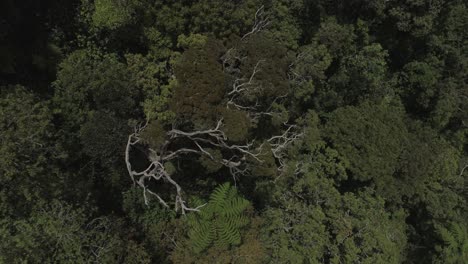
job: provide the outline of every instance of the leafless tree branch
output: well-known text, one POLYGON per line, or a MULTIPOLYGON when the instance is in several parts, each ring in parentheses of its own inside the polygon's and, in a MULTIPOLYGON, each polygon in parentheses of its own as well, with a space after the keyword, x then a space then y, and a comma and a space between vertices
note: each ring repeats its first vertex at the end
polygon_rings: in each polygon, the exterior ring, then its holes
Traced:
POLYGON ((264 7, 263 5, 259 8, 258 8, 255 14, 254 24, 253 25, 251 31, 244 34, 242 38, 240 39, 243 40, 247 38, 247 37, 251 35, 259 32, 266 28, 270 23, 270 22, 267 15, 266 15, 264 11, 264 7))
POLYGON ((244 92, 248 87, 252 85, 254 80, 255 75, 260 71, 259 66, 265 60, 259 60, 254 67, 254 68, 250 76, 246 82, 246 78, 242 78, 234 80, 233 89, 227 94, 230 96, 244 92))
POLYGON ((462 177, 464 173, 464 171, 468 168, 468 164, 466 164, 461 170, 459 174, 459 177, 462 177))
POLYGON ((286 157, 285 151, 290 144, 303 136, 303 132, 297 132, 298 128, 296 125, 292 125, 284 124, 287 128, 284 133, 280 135, 274 136, 266 141, 271 145, 273 156, 276 158, 280 165, 278 168, 279 171, 283 171, 286 165, 285 161, 286 157))
POLYGON ((149 153, 148 158, 151 163, 143 171, 137 171, 133 169, 130 157, 132 147, 138 144, 143 144, 140 135, 146 126, 139 126, 128 138, 125 154, 125 160, 128 172, 134 184, 142 188, 145 204, 149 203, 148 195, 154 196, 164 207, 169 207, 169 204, 159 195, 148 188, 148 183, 152 180, 162 180, 171 184, 176 190, 176 194, 174 203, 176 212, 180 209, 183 215, 189 211, 198 211, 202 206, 194 208, 187 206, 186 202, 183 198, 183 191, 181 186, 173 179, 164 164, 168 161, 179 158, 183 155, 190 154, 194 154, 206 157, 228 168, 234 180, 238 177, 247 173, 246 161, 248 156, 262 163, 259 157, 262 151, 254 148, 254 142, 249 142, 243 145, 229 144, 226 134, 222 131, 223 119, 219 120, 214 128, 210 129, 187 132, 174 128, 166 132, 166 140, 159 150, 149 149, 149 153), (224 150, 230 150, 233 154, 230 159, 218 159, 213 156, 207 148, 214 147, 224 150), (170 144, 182 137, 193 145, 173 150, 167 150, 170 144))

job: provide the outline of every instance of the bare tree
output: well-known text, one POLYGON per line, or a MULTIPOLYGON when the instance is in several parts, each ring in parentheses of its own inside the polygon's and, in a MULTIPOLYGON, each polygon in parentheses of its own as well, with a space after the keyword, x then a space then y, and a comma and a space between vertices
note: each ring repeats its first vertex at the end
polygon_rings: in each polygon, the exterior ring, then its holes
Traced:
MULTIPOLYGON (((256 80, 257 75, 261 70, 261 65, 267 62, 264 60, 258 60, 250 73, 246 75, 237 77, 233 81, 231 89, 227 93, 227 97, 226 108, 233 108, 245 112, 252 122, 258 122, 259 118, 263 116, 273 116, 278 113, 272 110, 274 104, 280 99, 285 98, 288 94, 276 97, 270 104, 262 108, 256 96, 261 93, 263 88, 261 82, 256 80), (249 98, 254 98, 255 102, 249 102, 249 98)), ((232 57, 230 60, 229 58, 231 50, 230 50, 223 56, 226 64, 232 64, 232 57)), ((243 59, 238 56, 234 59, 243 59)))
MULTIPOLYGON (((214 128, 210 129, 187 132, 174 128, 165 133, 165 142, 157 149, 148 148, 149 153, 147 157, 150 163, 144 170, 140 171, 134 170, 130 159, 132 148, 138 144, 143 145, 141 134, 147 125, 137 127, 134 132, 128 138, 125 153, 125 160, 128 172, 134 184, 142 187, 145 204, 149 204, 148 195, 154 196, 164 207, 169 207, 169 203, 159 195, 148 188, 148 184, 152 180, 167 182, 176 188, 176 192, 174 203, 176 212, 180 209, 183 215, 188 211, 198 211, 204 205, 193 208, 188 206, 184 199, 182 187, 173 178, 171 174, 166 167, 166 163, 172 160, 177 159, 184 155, 193 154, 206 157, 228 169, 235 182, 238 177, 245 175, 250 171, 247 162, 249 158, 260 163, 264 162, 260 159, 262 153, 264 144, 256 146, 253 141, 241 145, 230 143, 222 129, 224 120, 220 119, 214 128), (209 150, 213 148, 231 153, 228 158, 222 157, 215 157, 209 150), (183 139, 187 143, 185 147, 171 148, 179 139, 183 139)), ((279 163, 278 170, 282 171, 285 167, 286 149, 291 143, 301 137, 302 133, 296 131, 298 127, 293 125, 286 125, 287 127, 283 134, 269 138, 266 142, 270 144, 273 155, 279 163)))
MULTIPOLYGON (((252 162, 263 163, 261 157, 265 151, 271 151, 278 164, 280 173, 285 167, 286 149, 291 143, 302 135, 297 127, 285 124, 285 131, 280 135, 274 136, 263 141, 269 144, 256 144, 255 140, 239 144, 230 141, 223 130, 224 125, 222 117, 212 128, 189 131, 184 131, 174 126, 168 131, 162 131, 163 142, 155 150, 143 141, 142 134, 148 124, 136 127, 134 131, 128 138, 125 153, 125 160, 128 172, 134 184, 142 188, 145 203, 149 204, 148 196, 154 196, 164 207, 169 207, 169 202, 148 187, 151 181, 160 181, 167 182, 175 188, 175 198, 173 202, 176 211, 180 210, 184 214, 188 211, 199 211, 200 207, 189 207, 185 201, 183 189, 167 166, 168 162, 180 161, 182 157, 187 155, 203 157, 227 169, 235 181, 240 177, 250 172, 252 162), (149 164, 145 169, 138 171, 133 168, 131 155, 138 147, 143 147, 147 150, 146 154, 149 164), (270 145, 272 149, 265 149, 266 145, 270 145), (214 149, 218 155, 213 154, 214 149)), ((235 48, 230 48, 220 59, 225 73, 233 77, 232 82, 225 94, 224 106, 229 109, 234 109, 245 113, 251 122, 258 122, 261 116, 273 116, 278 114, 273 106, 280 97, 259 102, 257 96, 262 94, 262 82, 258 79, 258 75, 266 61, 261 59, 252 65, 252 69, 246 73, 239 67, 247 58, 243 52, 235 48)), ((256 11, 255 22, 251 31, 243 36, 243 40, 250 35, 263 30, 269 23, 262 6, 256 11)))
POLYGON ((255 14, 254 24, 253 25, 251 31, 250 31, 243 35, 244 36, 240 39, 243 40, 247 38, 247 37, 251 35, 259 32, 266 28, 270 23, 270 22, 267 15, 266 15, 264 11, 264 7, 263 5, 259 8, 258 8, 255 14))
POLYGON ((261 85, 255 80, 256 73, 260 72, 260 64, 265 61, 261 60, 257 62, 249 76, 238 77, 233 81, 232 88, 227 94, 228 98, 226 105, 227 109, 232 107, 238 110, 245 111, 253 121, 255 117, 259 113, 258 108, 258 101, 253 105, 246 105, 241 103, 241 101, 247 101, 244 99, 250 95, 253 95, 261 89, 261 85))
POLYGON ((255 148, 253 141, 242 145, 232 144, 229 143, 225 134, 222 130, 223 122, 222 119, 217 122, 215 128, 188 132, 173 128, 165 133, 165 142, 157 149, 148 148, 149 152, 148 159, 150 163, 147 168, 141 171, 134 170, 130 158, 132 147, 138 144, 143 144, 141 137, 141 133, 146 127, 146 125, 136 128, 134 132, 128 138, 125 153, 125 159, 128 172, 134 184, 142 187, 145 203, 148 204, 148 195, 155 196, 163 206, 169 207, 168 203, 159 195, 148 188, 148 183, 152 180, 162 180, 169 183, 176 188, 175 207, 176 212, 180 209, 183 215, 187 211, 198 211, 201 206, 194 208, 188 207, 186 202, 183 197, 183 192, 182 188, 173 178, 165 166, 166 162, 179 158, 183 155, 194 154, 207 157, 211 160, 220 164, 228 169, 234 178, 241 176, 247 172, 246 164, 247 156, 259 162, 262 162, 259 157, 261 150, 260 148, 255 148), (228 159, 224 158, 216 158, 210 153, 209 148, 215 148, 227 151, 233 154, 228 159), (186 147, 178 148, 174 150, 170 146, 180 139, 184 139, 186 142, 190 142, 186 147))

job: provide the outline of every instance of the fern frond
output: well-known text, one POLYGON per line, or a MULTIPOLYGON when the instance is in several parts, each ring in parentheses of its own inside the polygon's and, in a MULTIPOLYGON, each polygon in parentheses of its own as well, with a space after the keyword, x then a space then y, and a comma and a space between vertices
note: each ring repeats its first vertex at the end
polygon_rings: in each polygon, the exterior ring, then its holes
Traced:
POLYGON ((251 203, 247 200, 243 198, 239 197, 236 197, 229 201, 228 200, 228 204, 224 209, 224 214, 229 216, 233 216, 241 214, 250 204, 251 203))
POLYGON ((235 245, 240 244, 240 240, 241 240, 239 231, 235 224, 234 225, 231 221, 228 221, 224 222, 220 222, 220 226, 219 224, 218 229, 219 240, 222 240, 229 244, 235 245))
POLYGON ((198 214, 190 214, 188 218, 188 223, 190 227, 189 237, 195 253, 200 253, 211 245, 223 246, 238 245, 241 243, 241 236, 240 229, 249 223, 249 218, 243 213, 250 205, 249 201, 239 196, 236 188, 232 187, 229 183, 224 183, 215 189, 210 196, 210 200, 206 206, 202 208, 198 214))
POLYGON ((221 206, 222 204, 226 199, 228 193, 230 189, 230 185, 229 183, 225 183, 223 184, 214 190, 210 197, 210 204, 211 204, 215 207, 221 206))
POLYGON ((192 229, 189 233, 190 238, 195 252, 199 253, 200 252, 207 248, 212 242, 215 236, 214 235, 208 223, 200 223, 192 229))

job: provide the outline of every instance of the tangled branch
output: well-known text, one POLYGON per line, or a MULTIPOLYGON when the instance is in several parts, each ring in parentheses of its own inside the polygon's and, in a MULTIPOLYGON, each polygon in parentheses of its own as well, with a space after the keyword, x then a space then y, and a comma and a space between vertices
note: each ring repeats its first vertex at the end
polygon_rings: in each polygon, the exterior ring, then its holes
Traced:
POLYGON ((152 180, 168 182, 176 189, 176 195, 174 203, 176 212, 180 209, 183 215, 188 211, 198 211, 204 205, 193 208, 188 206, 183 197, 183 188, 171 176, 164 164, 171 160, 179 158, 183 155, 190 154, 195 154, 200 156, 204 156, 228 168, 234 179, 247 172, 246 164, 247 156, 251 157, 259 162, 262 162, 259 156, 261 153, 259 149, 254 149, 254 143, 250 142, 243 145, 229 144, 225 133, 221 130, 223 123, 221 118, 213 129, 201 130, 188 132, 173 128, 165 134, 167 140, 156 150, 148 147, 149 153, 148 158, 150 162, 147 168, 141 171, 134 170, 131 161, 130 156, 132 147, 138 144, 143 144, 140 135, 147 125, 135 129, 135 132, 129 135, 125 152, 125 160, 128 172, 134 184, 142 187, 145 204, 148 204, 148 195, 154 196, 165 207, 169 208, 169 204, 159 195, 148 188, 148 183, 152 180), (206 149, 210 147, 215 147, 222 150, 232 151, 233 155, 230 159, 217 159, 206 149), (191 142, 190 146, 174 150, 170 150, 172 143, 182 138, 191 142))

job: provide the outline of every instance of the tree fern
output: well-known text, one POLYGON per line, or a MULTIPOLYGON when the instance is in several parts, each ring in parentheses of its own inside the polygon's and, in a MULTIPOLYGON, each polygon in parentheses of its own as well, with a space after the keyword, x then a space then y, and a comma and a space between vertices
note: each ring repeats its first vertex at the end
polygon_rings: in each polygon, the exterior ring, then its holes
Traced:
POLYGON ((195 252, 199 253, 207 248, 211 245, 222 246, 237 245, 241 243, 241 238, 240 229, 248 224, 249 220, 244 212, 251 203, 238 195, 236 188, 232 187, 228 182, 217 187, 210 196, 210 199, 206 206, 202 208, 200 212, 196 214, 190 214, 187 219, 190 227, 189 236, 190 242, 195 252))

